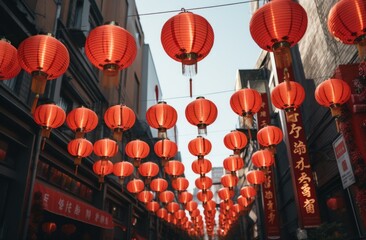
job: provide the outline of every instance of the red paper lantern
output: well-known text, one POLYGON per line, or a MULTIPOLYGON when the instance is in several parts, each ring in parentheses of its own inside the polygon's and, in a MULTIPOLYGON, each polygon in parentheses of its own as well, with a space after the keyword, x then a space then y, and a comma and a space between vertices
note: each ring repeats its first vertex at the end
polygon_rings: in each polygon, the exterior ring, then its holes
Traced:
POLYGON ((94 153, 98 156, 104 159, 112 158, 113 157, 117 154, 118 150, 118 146, 116 142, 115 141, 108 138, 104 138, 99 140, 94 143, 94 153))
POLYGON ((147 178, 146 182, 144 183, 149 184, 151 179, 151 178, 156 176, 159 172, 159 167, 156 163, 150 162, 145 162, 140 165, 138 169, 139 173, 144 177, 147 178))
POLYGON ((169 202, 166 207, 166 208, 168 211, 169 212, 173 214, 177 211, 178 211, 180 207, 178 203, 174 202, 169 202))
POLYGON ((21 68, 18 62, 17 49, 6 39, 1 37, 0 42, 0 80, 4 80, 11 79, 18 75, 19 71, 20 72, 21 68))
POLYGON ((265 177, 265 173, 264 175, 263 171, 257 170, 251 170, 246 174, 246 178, 249 183, 252 184, 256 185, 264 183, 266 178, 265 177))
POLYGON ((248 128, 252 128, 253 118, 253 114, 257 113, 260 109, 261 108, 262 100, 261 96, 259 92, 253 89, 240 89, 231 96, 230 101, 230 105, 233 111, 240 116, 244 118, 243 124, 248 128))
POLYGON ((237 184, 239 180, 237 176, 229 174, 226 174, 221 177, 221 183, 224 187, 229 189, 232 190, 237 184))
POLYGON ((211 178, 206 176, 202 177, 200 177, 195 180, 195 184, 197 188, 201 190, 206 190, 211 188, 209 187, 211 187, 213 183, 211 178))
MULTIPOLYGON (((229 196, 226 195, 230 194, 230 195, 234 195, 234 194, 231 190, 231 194, 230 193, 230 191, 225 190, 226 191, 222 191, 222 190, 226 189, 224 188, 222 189, 220 189, 219 192, 217 193, 220 193, 220 190, 221 190, 221 193, 225 193, 224 192, 226 193, 221 195, 223 195, 223 197, 227 198, 226 200, 222 199, 222 201, 220 203, 220 210, 222 210, 226 213, 231 209, 233 205, 233 201, 231 200, 229 196)), ((230 217, 232 216, 227 216, 230 217)))
POLYGON ((144 182, 142 180, 138 179, 133 179, 129 181, 127 185, 127 189, 130 193, 135 194, 139 193, 140 192, 144 189, 144 182))
POLYGON ((185 167, 184 167, 183 163, 177 160, 172 160, 168 162, 167 163, 164 168, 164 169, 166 173, 174 178, 175 178, 183 174, 184 172, 185 167))
POLYGON ((252 161, 253 165, 259 168, 266 168, 272 166, 274 162, 274 157, 272 152, 266 149, 264 150, 260 150, 252 154, 252 161))
POLYGON ((211 151, 212 146, 211 142, 207 139, 200 136, 198 136, 198 137, 190 141, 188 145, 189 152, 193 155, 199 157, 197 158, 202 158, 206 155, 211 151))
POLYGON ((147 190, 146 190, 139 192, 137 195, 137 199, 141 202, 146 204, 147 203, 152 201, 154 196, 152 192, 147 190))
POLYGON ((146 121, 148 122, 149 126, 153 128, 158 129, 158 138, 167 138, 167 134, 166 131, 171 128, 176 124, 177 120, 177 114, 176 110, 165 102, 163 101, 162 101, 152 106, 147 110, 146 115, 146 121))
POLYGON ((215 210, 216 210, 216 202, 213 200, 209 200, 211 201, 207 201, 205 205, 203 205, 204 209, 209 212, 211 212, 215 210))
POLYGON ((41 137, 45 138, 49 138, 51 130, 59 127, 63 124, 66 118, 66 114, 62 108, 54 104, 44 104, 39 106, 35 109, 34 116, 33 116, 36 123, 42 127, 41 137))
POLYGON ((307 14, 300 4, 291 0, 274 0, 264 5, 255 12, 252 17, 250 23, 250 33, 255 42, 263 49, 267 51, 274 52, 282 57, 281 61, 276 60, 276 64, 285 67, 291 66, 291 55, 289 49, 298 43, 305 33, 307 28, 307 14))
POLYGON ((235 204, 231 207, 231 211, 232 211, 238 214, 243 210, 245 209, 240 205, 236 203, 237 204, 235 204))
MULTIPOLYGON (((182 63, 182 73, 187 76, 192 77, 197 74, 197 63, 208 55, 213 45, 214 39, 214 33, 212 28, 206 19, 196 14, 184 10, 184 11, 169 19, 163 26, 161 34, 161 41, 164 49, 169 56, 175 60, 182 63)), ((190 96, 192 96, 192 85, 190 80, 190 96)))
POLYGON ((18 58, 20 66, 27 72, 32 75, 32 82, 31 91, 37 95, 34 101, 32 111, 37 104, 39 95, 44 93, 47 80, 55 79, 64 74, 68 67, 70 62, 68 50, 64 45, 50 34, 46 35, 37 35, 29 37, 22 42, 20 44, 18 48, 18 58))
POLYGON ((68 143, 68 147, 67 147, 69 154, 75 157, 74 160, 74 164, 76 167, 75 172, 77 175, 77 171, 78 167, 81 163, 81 159, 89 156, 93 151, 93 144, 89 141, 86 139, 82 138, 79 138, 72 140, 68 143))
POLYGON ((150 184, 150 189, 153 191, 158 192, 162 192, 166 190, 168 186, 168 182, 165 179, 161 178, 155 178, 157 179, 153 179, 150 184))
POLYGON ((187 189, 189 185, 189 181, 184 177, 180 177, 173 179, 171 183, 173 188, 179 192, 185 191, 187 189))
POLYGON ((183 204, 187 204, 188 202, 192 201, 193 197, 194 196, 190 193, 186 191, 182 192, 181 191, 178 195, 178 201, 183 204))
POLYGON ((198 191, 197 195, 197 199, 200 200, 203 204, 212 199, 213 198, 213 194, 211 190, 204 190, 206 191, 201 190, 199 191, 198 191))
POLYGON ((234 155, 239 155, 241 150, 247 145, 248 141, 246 135, 242 132, 235 130, 234 130, 229 133, 225 135, 224 139, 224 143, 227 148, 234 151, 234 155))
POLYGON ((47 234, 49 235, 56 231, 57 230, 57 226, 56 223, 52 222, 46 222, 42 224, 42 231, 47 234))
POLYGON ((223 165, 225 169, 226 170, 230 172, 231 172, 232 175, 236 175, 236 171, 237 171, 243 168, 244 166, 244 162, 242 158, 236 155, 237 156, 231 156, 227 158, 223 161, 223 165))
POLYGON ((163 139, 155 143, 154 148, 154 150, 157 156, 161 158, 162 158, 162 166, 164 167, 166 162, 171 158, 172 158, 177 154, 178 148, 176 144, 168 139, 163 139))
POLYGON ((171 191, 167 191, 169 190, 165 191, 164 191, 159 194, 159 199, 162 203, 166 204, 173 201, 174 199, 174 193, 171 191))
POLYGON ((108 128, 112 129, 114 131, 113 138, 117 141, 121 141, 123 132, 133 127, 134 124, 136 119, 135 115, 132 109, 126 106, 121 104, 122 105, 116 105, 109 107, 106 111, 104 115, 104 120, 108 128))
POLYGON ((240 195, 237 199, 237 203, 244 208, 247 208, 253 201, 253 199, 251 199, 241 196, 240 195))
POLYGON ((154 213, 158 211, 160 207, 159 203, 155 201, 150 201, 148 202, 147 202, 145 206, 148 211, 154 213))
POLYGON ((216 120, 217 116, 217 108, 215 104, 211 101, 202 97, 197 97, 196 100, 187 105, 185 112, 186 117, 189 123, 198 127, 198 135, 206 135, 207 133, 207 126, 211 124, 216 120))
POLYGON ((240 193, 243 197, 248 198, 254 198, 257 194, 256 189, 254 187, 250 186, 245 186, 241 188, 240 193))
POLYGON ((347 102, 351 95, 351 90, 349 86, 345 81, 338 79, 328 79, 318 85, 315 91, 315 98, 318 103, 323 106, 331 108, 332 117, 339 117, 341 114, 341 105, 347 102))
POLYGON ((174 215, 176 219, 181 220, 186 216, 185 211, 181 209, 178 209, 178 210, 174 212, 174 215))
POLYGON ((134 172, 134 168, 132 164, 130 162, 124 161, 120 161, 122 162, 115 163, 113 167, 113 174, 118 177, 119 177, 121 185, 123 182, 124 178, 130 176, 134 172))
POLYGON ((97 160, 93 165, 93 170, 96 175, 98 175, 99 183, 104 183, 104 176, 105 176, 112 173, 113 171, 113 164, 111 161, 107 160, 97 160))
POLYGON ((281 83, 274 88, 271 93, 271 98, 272 102, 275 107, 286 111, 287 112, 292 112, 298 108, 299 108, 305 98, 305 91, 301 84, 298 83, 293 81, 286 81, 281 83))
POLYGON ((131 142, 127 143, 125 149, 126 153, 129 157, 134 159, 134 166, 139 167, 141 160, 142 159, 147 157, 149 153, 150 149, 149 145, 145 142, 137 139, 138 140, 129 141, 131 142))
POLYGON ((234 196, 234 191, 229 189, 229 188, 224 187, 224 188, 219 189, 217 193, 219 194, 217 195, 221 198, 219 199, 226 201, 230 199, 234 196))
POLYGON ((84 137, 84 133, 90 132, 91 131, 95 129, 98 124, 98 118, 97 114, 93 111, 89 109, 84 107, 79 107, 81 108, 76 108, 71 111, 67 116, 66 122, 69 128, 76 133, 76 138, 80 138, 84 137))
POLYGON ((198 203, 194 201, 190 200, 192 201, 186 202, 185 207, 186 210, 190 212, 191 212, 196 209, 197 209, 198 205, 198 203))
POLYGON ((104 78, 102 83, 106 86, 117 86, 118 82, 118 75, 119 71, 128 67, 133 63, 137 53, 136 43, 134 37, 127 31, 123 28, 119 26, 114 22, 97 27, 89 32, 85 45, 85 53, 90 62, 98 69, 103 70, 104 78))
POLYGON ((163 219, 167 216, 168 212, 165 208, 160 208, 156 213, 156 214, 159 218, 163 219))
POLYGON ((212 168, 212 164, 209 159, 205 159, 201 158, 203 159, 198 159, 192 162, 192 163, 191 167, 193 172, 197 174, 200 174, 201 177, 204 177, 206 173, 208 173, 212 168))
POLYGON ((365 35, 366 21, 366 3, 362 0, 340 0, 332 7, 329 13, 328 18, 328 28, 330 33, 338 40, 339 40, 345 44, 354 44, 364 39, 365 35))
POLYGON ((277 145, 281 142, 283 138, 283 134, 281 129, 275 126, 266 126, 264 127, 258 131, 257 135, 257 139, 260 145, 265 146, 263 147, 268 147, 273 150, 274 150, 276 145, 277 145))

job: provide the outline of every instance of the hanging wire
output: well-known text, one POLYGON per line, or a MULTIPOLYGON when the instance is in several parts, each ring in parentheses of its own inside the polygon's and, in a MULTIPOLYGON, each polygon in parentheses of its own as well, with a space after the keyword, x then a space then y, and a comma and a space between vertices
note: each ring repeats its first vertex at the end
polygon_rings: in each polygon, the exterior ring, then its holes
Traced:
POLYGON ((190 8, 182 8, 178 10, 171 10, 155 12, 138 14, 128 15, 128 17, 132 17, 147 16, 164 14, 171 13, 181 12, 182 10, 183 9, 186 11, 198 10, 214 8, 224 7, 236 5, 249 3, 253 2, 257 2, 259 0, 246 0, 248 1, 244 1, 232 3, 223 4, 207 6, 203 7, 190 8))

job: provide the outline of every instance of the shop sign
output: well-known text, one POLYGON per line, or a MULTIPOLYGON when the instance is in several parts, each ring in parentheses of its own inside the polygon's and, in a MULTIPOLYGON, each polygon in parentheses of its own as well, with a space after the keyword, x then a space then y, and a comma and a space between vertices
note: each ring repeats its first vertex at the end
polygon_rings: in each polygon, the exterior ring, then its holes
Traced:
POLYGON ((43 184, 39 182, 36 182, 34 188, 34 192, 42 192, 42 197, 43 209, 58 215, 64 216, 73 219, 103 228, 108 229, 113 229, 114 225, 112 215, 107 212, 98 209, 89 204, 85 203, 57 190, 43 184))
POLYGON ((335 154, 339 171, 341 177, 343 188, 345 189, 354 183, 355 183, 355 178, 351 165, 349 154, 346 146, 346 142, 341 134, 333 143, 333 147, 335 154))

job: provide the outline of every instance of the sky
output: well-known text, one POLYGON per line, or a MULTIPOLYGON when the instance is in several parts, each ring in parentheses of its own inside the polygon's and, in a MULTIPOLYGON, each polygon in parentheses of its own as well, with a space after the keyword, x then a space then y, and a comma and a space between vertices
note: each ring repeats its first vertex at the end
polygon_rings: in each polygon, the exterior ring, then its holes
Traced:
MULTIPOLYGON (((212 162, 213 167, 222 167, 223 160, 233 152, 226 148, 223 142, 224 136, 237 127, 238 117, 230 108, 230 97, 234 92, 237 69, 253 69, 261 51, 250 36, 249 25, 251 15, 250 8, 250 2, 231 6, 193 10, 192 12, 206 18, 213 28, 215 36, 214 44, 208 56, 198 63, 198 73, 193 79, 193 98, 189 98, 189 79, 181 75, 181 63, 172 59, 165 53, 160 40, 161 30, 165 22, 180 12, 143 16, 143 14, 185 9, 206 7, 238 2, 240 1, 216 0, 203 0, 199 1, 185 0, 136 0, 145 39, 145 43, 150 45, 151 50, 163 95, 163 100, 176 109, 178 114, 178 148, 181 153, 182 161, 185 166, 185 176, 190 182, 188 190, 195 188, 194 180, 200 176, 191 171, 191 163, 197 158, 189 153, 188 148, 189 141, 197 137, 197 127, 190 124, 185 117, 185 107, 198 96, 202 96, 214 102, 218 109, 218 116, 215 122, 208 127, 207 139, 211 141, 213 147, 209 155, 205 157, 212 162)), ((211 177, 211 172, 206 175, 211 177)))

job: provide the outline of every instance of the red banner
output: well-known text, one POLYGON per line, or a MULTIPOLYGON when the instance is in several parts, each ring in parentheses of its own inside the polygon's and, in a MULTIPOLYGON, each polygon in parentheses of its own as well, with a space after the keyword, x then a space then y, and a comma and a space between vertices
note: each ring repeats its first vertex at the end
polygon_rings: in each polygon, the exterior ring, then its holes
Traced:
MULTIPOLYGON (((262 190, 262 196, 264 212, 266 233, 267 239, 280 239, 280 231, 278 211, 277 209, 276 192, 274 182, 274 177, 273 166, 267 171, 266 180, 263 185, 262 190)), ((265 93, 261 93, 262 99, 262 104, 261 108, 257 114, 258 130, 270 124, 270 117, 269 110, 268 95, 265 93)))
POLYGON ((112 215, 104 211, 98 209, 88 204, 82 202, 68 195, 50 187, 43 184, 39 182, 36 182, 34 188, 34 192, 42 192, 43 206, 44 210, 46 210, 55 214, 63 216, 93 225, 103 228, 108 229, 113 229, 114 225, 112 215))
POLYGON ((302 228, 307 228, 319 226, 321 222, 319 211, 318 201, 316 195, 316 190, 311 169, 308 152, 307 153, 306 139, 301 114, 297 111, 295 111, 290 119, 289 117, 286 122, 287 127, 289 144, 290 148, 292 161, 290 160, 291 170, 297 205, 299 218, 299 226, 302 228))

